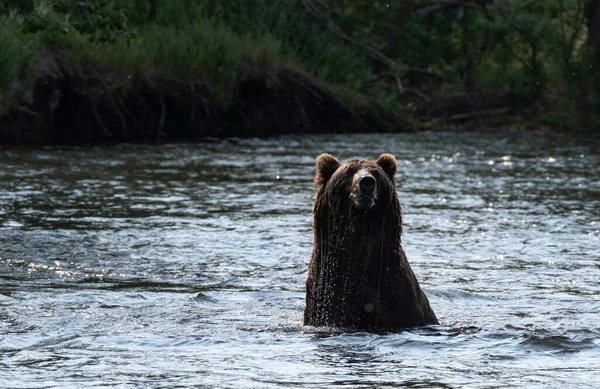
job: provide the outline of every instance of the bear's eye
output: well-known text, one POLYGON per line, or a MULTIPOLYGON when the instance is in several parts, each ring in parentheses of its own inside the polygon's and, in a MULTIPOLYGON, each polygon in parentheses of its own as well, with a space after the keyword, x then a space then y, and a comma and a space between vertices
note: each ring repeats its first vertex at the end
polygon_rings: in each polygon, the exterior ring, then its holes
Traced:
POLYGON ((357 173, 359 169, 357 168, 351 168, 347 170, 344 176, 347 179, 352 177, 357 173))

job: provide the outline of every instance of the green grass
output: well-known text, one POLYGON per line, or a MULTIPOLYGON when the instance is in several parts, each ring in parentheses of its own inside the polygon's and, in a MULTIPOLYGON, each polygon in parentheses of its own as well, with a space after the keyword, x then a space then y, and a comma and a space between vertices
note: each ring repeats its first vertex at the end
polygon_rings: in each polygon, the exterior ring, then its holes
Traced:
MULTIPOLYGON (((324 23, 317 21, 297 7, 291 7, 278 1, 268 0, 239 1, 205 0, 201 2, 188 2, 181 0, 156 0, 157 8, 156 16, 150 19, 150 0, 124 0, 116 3, 128 16, 131 28, 139 37, 129 42, 120 40, 113 44, 91 42, 89 37, 78 33, 73 29, 66 35, 51 31, 26 37, 21 34, 16 20, 4 18, 0 30, 0 92, 9 88, 21 72, 29 72, 42 45, 47 45, 68 50, 82 60, 131 74, 162 75, 180 78, 201 79, 220 86, 231 85, 241 64, 248 64, 272 70, 287 66, 301 70, 315 78, 352 93, 357 91, 363 82, 373 77, 370 61, 354 48, 347 45, 329 31, 324 23)), ((62 16, 54 14, 48 4, 40 0, 37 11, 48 20, 65 20, 62 16)), ((379 100, 381 93, 376 93, 372 97, 379 100)))
MULTIPOLYGON (((155 19, 149 19, 149 2, 145 0, 128 0, 120 3, 129 18, 131 26, 139 38, 128 42, 122 40, 112 44, 90 42, 87 37, 73 31, 66 36, 56 35, 46 37, 46 42, 54 46, 67 49, 82 60, 131 74, 140 73, 147 76, 158 75, 188 79, 201 79, 216 86, 226 87, 232 84, 241 64, 257 66, 262 69, 274 71, 283 66, 295 68, 336 88, 344 96, 355 95, 364 81, 374 77, 370 65, 364 56, 332 34, 327 27, 299 10, 273 0, 235 1, 206 0, 185 6, 185 2, 180 0, 157 0, 157 11, 155 19)), ((380 103, 384 111, 398 109, 397 105, 389 105, 389 93, 375 92, 370 99, 372 103, 380 103)), ((224 104, 231 98, 225 87, 216 91, 224 104)))
POLYGON ((273 69, 285 63, 300 69, 324 81, 356 89, 362 81, 372 78, 372 72, 366 59, 353 48, 345 44, 329 32, 325 26, 301 13, 291 14, 289 6, 268 0, 257 0, 252 2, 208 0, 187 6, 180 0, 158 0, 157 16, 153 21, 148 19, 149 3, 143 0, 128 0, 121 4, 139 38, 130 42, 120 41, 113 45, 92 43, 85 37, 73 32, 67 36, 52 39, 52 44, 71 49, 75 54, 83 59, 129 72, 141 71, 147 74, 170 73, 185 77, 205 77, 219 84, 226 84, 234 79, 240 63, 254 64, 273 69))
POLYGON ((40 46, 38 36, 27 36, 20 32, 18 21, 13 17, 0 17, 0 100, 8 92, 18 76, 27 81, 32 75, 33 68, 39 52, 40 46))
POLYGON ((249 35, 239 36, 225 26, 212 24, 204 21, 191 25, 184 30, 153 24, 139 29, 139 38, 129 43, 121 40, 115 44, 90 43, 86 37, 74 33, 55 43, 70 50, 82 59, 131 73, 141 72, 147 75, 164 74, 188 78, 202 78, 209 79, 218 84, 226 84, 232 81, 240 64, 244 61, 276 68, 280 60, 280 42, 267 35, 256 39, 249 35))

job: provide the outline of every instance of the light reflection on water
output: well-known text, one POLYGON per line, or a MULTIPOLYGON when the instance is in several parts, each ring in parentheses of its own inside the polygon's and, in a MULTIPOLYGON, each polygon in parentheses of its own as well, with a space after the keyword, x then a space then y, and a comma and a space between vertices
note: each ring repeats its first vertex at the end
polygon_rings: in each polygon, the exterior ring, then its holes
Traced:
POLYGON ((577 135, 539 133, 426 134, 303 136, 266 139, 221 140, 179 145, 0 149, 0 387, 28 388, 131 387, 311 388, 318 387, 385 388, 408 387, 600 387, 600 177, 600 141, 577 135), (399 160, 400 195, 405 214, 404 247, 442 325, 395 334, 340 333, 301 326, 306 270, 312 245, 311 211, 314 158, 323 151, 344 158, 376 158, 381 152, 392 152, 399 160))

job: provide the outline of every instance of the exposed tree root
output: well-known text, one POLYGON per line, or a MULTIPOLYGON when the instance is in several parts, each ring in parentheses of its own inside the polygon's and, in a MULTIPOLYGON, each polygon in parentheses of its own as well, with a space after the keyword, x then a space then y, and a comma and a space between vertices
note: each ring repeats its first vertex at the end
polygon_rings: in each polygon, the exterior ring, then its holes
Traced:
POLYGON ((196 139, 208 136, 253 136, 285 133, 399 131, 410 127, 399 117, 385 117, 368 109, 368 104, 356 104, 352 106, 341 99, 326 86, 293 69, 285 68, 273 71, 247 65, 241 66, 232 85, 218 89, 200 80, 183 80, 166 76, 147 77, 140 74, 132 75, 101 68, 93 64, 80 62, 68 53, 46 51, 38 64, 34 81, 27 88, 23 85, 0 106, 0 140, 2 144, 119 141, 158 142, 166 140, 196 139), (216 95, 229 96, 225 105, 216 95))

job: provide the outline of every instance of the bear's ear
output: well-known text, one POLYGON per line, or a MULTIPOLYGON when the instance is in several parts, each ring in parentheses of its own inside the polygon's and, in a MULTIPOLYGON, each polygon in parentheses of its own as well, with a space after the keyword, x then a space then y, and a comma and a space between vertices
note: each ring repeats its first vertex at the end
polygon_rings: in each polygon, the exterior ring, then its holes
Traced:
POLYGON ((316 160, 316 166, 317 170, 315 180, 315 185, 322 185, 326 183, 340 166, 339 162, 336 158, 329 154, 324 153, 319 156, 316 160))
POLYGON ((395 157, 391 154, 383 154, 378 158, 377 163, 392 180, 393 182, 397 169, 397 163, 395 157))

